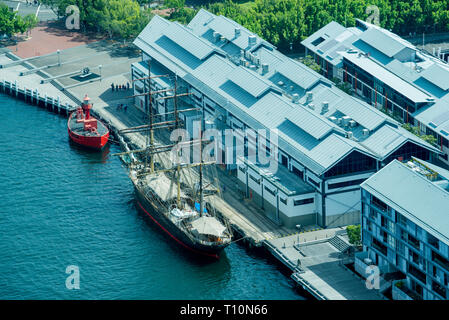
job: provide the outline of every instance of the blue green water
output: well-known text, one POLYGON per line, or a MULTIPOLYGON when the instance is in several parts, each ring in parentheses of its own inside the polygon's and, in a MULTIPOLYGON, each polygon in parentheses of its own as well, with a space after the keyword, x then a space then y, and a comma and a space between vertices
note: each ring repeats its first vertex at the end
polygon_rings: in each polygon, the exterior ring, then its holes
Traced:
POLYGON ((293 282, 279 271, 278 266, 258 255, 254 255, 238 244, 233 244, 227 248, 219 261, 210 263, 195 258, 174 244, 136 209, 132 186, 120 161, 111 154, 120 150, 113 144, 101 153, 93 153, 69 144, 66 128, 66 118, 0 94, 0 299, 303 299, 293 288, 293 282), (80 290, 67 290, 65 283, 68 276, 65 272, 68 265, 78 265, 80 273, 80 290))

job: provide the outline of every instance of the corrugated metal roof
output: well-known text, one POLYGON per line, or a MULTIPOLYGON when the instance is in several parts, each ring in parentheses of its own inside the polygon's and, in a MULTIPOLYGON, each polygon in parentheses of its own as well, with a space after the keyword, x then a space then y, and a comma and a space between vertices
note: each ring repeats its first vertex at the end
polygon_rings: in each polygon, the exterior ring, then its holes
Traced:
MULTIPOLYGON (((165 35, 169 22, 156 16, 135 42, 140 48, 169 69, 175 72, 187 82, 253 129, 279 128, 279 147, 319 176, 337 161, 353 150, 358 150, 367 154, 372 153, 360 143, 344 138, 344 130, 326 119, 329 114, 321 115, 318 107, 321 102, 328 101, 332 109, 341 103, 349 104, 340 108, 348 116, 359 119, 360 124, 376 130, 376 126, 380 121, 378 112, 365 104, 357 101, 332 85, 330 81, 301 64, 286 57, 276 50, 265 49, 270 59, 278 61, 275 66, 270 65, 270 72, 264 75, 233 63, 227 57, 214 53, 220 51, 211 41, 212 53, 208 56, 209 48, 199 50, 193 58, 200 62, 197 66, 180 58, 178 49, 171 47, 162 47, 157 44, 158 40, 165 35), (283 76, 301 87, 313 90, 316 107, 314 112, 301 104, 293 104, 290 97, 281 94, 280 87, 271 81, 274 74, 283 76), (370 112, 358 109, 371 109, 370 112), (203 61, 198 58, 207 56, 203 61), (326 158, 327 149, 330 157, 326 158)), ((209 30, 202 25, 211 23, 215 16, 201 11, 200 17, 192 19, 199 33, 209 30)), ((176 45, 184 48, 184 42, 188 42, 190 38, 176 37, 176 45)), ((194 31, 183 27, 182 33, 186 32, 190 33, 194 31)), ((204 37, 201 41, 207 41, 204 37)), ((395 150, 387 147, 391 151, 395 150)))
POLYGON ((237 67, 228 75, 228 79, 236 84, 256 98, 260 97, 265 92, 270 89, 270 84, 262 78, 257 76, 252 72, 246 68, 242 67, 237 67))
POLYGON ((321 81, 327 83, 330 81, 325 80, 316 73, 312 72, 313 71, 302 64, 298 63, 290 59, 279 65, 275 70, 280 73, 284 76, 297 84, 305 90, 308 90, 318 82, 321 81))
POLYGON ((407 47, 402 43, 391 37, 387 35, 381 31, 375 28, 370 28, 361 35, 360 39, 366 43, 390 57, 392 57, 407 47))
POLYGON ((430 181, 424 176, 415 172, 403 164, 395 160, 381 170, 362 183, 361 187, 383 201, 388 205, 403 214, 410 220, 435 236, 449 243, 449 213, 447 208, 449 208, 449 196, 448 192, 430 181))
POLYGON ((206 41, 201 38, 190 32, 184 27, 177 23, 173 23, 165 30, 164 35, 176 43, 196 57, 201 60, 205 59, 208 56, 217 49, 211 45, 206 41))
POLYGON ((443 67, 436 64, 434 64, 428 68, 424 71, 421 74, 423 78, 424 78, 445 91, 449 89, 449 69, 443 68, 443 67))
POLYGON ((414 102, 418 103, 421 102, 428 102, 431 96, 420 90, 391 72, 385 69, 385 68, 369 58, 363 55, 359 55, 358 53, 351 53, 345 52, 341 54, 344 58, 353 63, 365 71, 378 79, 395 90, 407 97, 414 102))

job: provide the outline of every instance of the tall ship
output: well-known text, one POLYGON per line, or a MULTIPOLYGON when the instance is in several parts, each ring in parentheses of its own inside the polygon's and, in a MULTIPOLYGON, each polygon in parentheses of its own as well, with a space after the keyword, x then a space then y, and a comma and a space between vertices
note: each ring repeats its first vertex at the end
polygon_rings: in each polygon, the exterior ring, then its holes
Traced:
MULTIPOLYGON (((147 148, 122 152, 117 154, 123 157, 128 156, 129 176, 134 186, 138 208, 149 217, 151 221, 170 237, 174 242, 186 249, 199 255, 218 258, 221 251, 232 242, 232 231, 227 221, 220 219, 216 212, 212 201, 204 201, 208 197, 218 196, 219 192, 211 183, 204 184, 204 166, 214 166, 215 162, 204 162, 203 157, 196 163, 183 163, 180 159, 173 161, 173 157, 167 161, 161 161, 162 155, 172 151, 176 144, 155 144, 154 134, 155 130, 171 128, 175 129, 179 128, 179 113, 192 109, 179 110, 177 104, 177 97, 185 94, 176 94, 176 77, 175 79, 174 94, 169 97, 174 99, 174 111, 158 116, 170 116, 170 120, 158 122, 154 122, 155 115, 151 106, 151 91, 142 95, 150 95, 149 102, 149 124, 121 130, 121 133, 146 132, 146 141, 147 148), (198 182, 189 184, 180 180, 183 175, 195 176, 193 180, 198 182), (140 155, 140 160, 135 157, 136 153, 140 155)), ((200 125, 199 138, 181 143, 183 148, 196 146, 201 156, 204 142, 200 125)), ((150 81, 151 77, 146 78, 150 81)))
POLYGON ((90 148, 100 150, 107 144, 109 137, 109 130, 105 125, 90 114, 92 106, 90 99, 86 94, 80 107, 70 114, 67 125, 69 137, 72 141, 79 145, 90 148))

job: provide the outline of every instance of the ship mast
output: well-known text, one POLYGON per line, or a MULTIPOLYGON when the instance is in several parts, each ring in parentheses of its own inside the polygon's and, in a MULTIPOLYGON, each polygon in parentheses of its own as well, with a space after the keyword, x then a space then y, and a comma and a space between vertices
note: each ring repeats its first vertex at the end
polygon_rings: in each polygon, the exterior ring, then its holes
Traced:
MULTIPOLYGON (((178 106, 177 85, 177 76, 175 73, 174 84, 174 107, 175 125, 175 129, 179 129, 179 121, 178 106)), ((177 175, 177 205, 179 209, 181 203, 180 198, 181 194, 180 179, 180 164, 179 157, 178 157, 177 172, 176 177, 177 175)), ((178 156, 179 156, 180 151, 178 151, 178 156)), ((178 141, 179 143, 179 139, 178 137, 178 141)))
POLYGON ((203 169, 202 146, 202 118, 201 118, 199 126, 199 142, 200 140, 199 147, 200 158, 199 171, 199 183, 200 197, 199 202, 200 200, 200 216, 202 216, 204 211, 203 206, 203 197, 204 199, 203 190, 203 169))

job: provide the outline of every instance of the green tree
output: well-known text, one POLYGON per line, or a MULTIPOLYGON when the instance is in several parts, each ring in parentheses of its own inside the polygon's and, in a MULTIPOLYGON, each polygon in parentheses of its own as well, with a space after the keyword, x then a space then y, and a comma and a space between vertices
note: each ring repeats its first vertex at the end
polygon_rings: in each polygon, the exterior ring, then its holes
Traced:
POLYGON ((28 34, 30 30, 37 26, 39 20, 38 19, 35 14, 29 14, 25 16, 24 15, 23 20, 24 21, 26 28, 28 34))
POLYGON ((361 226, 359 225, 348 225, 346 229, 349 240, 350 243, 356 246, 360 246, 361 244, 361 226))
POLYGON ((24 33, 27 29, 26 23, 24 22, 23 18, 18 15, 16 11, 10 11, 9 7, 2 3, 0 3, 0 34, 5 34, 9 37, 17 33, 24 33))

